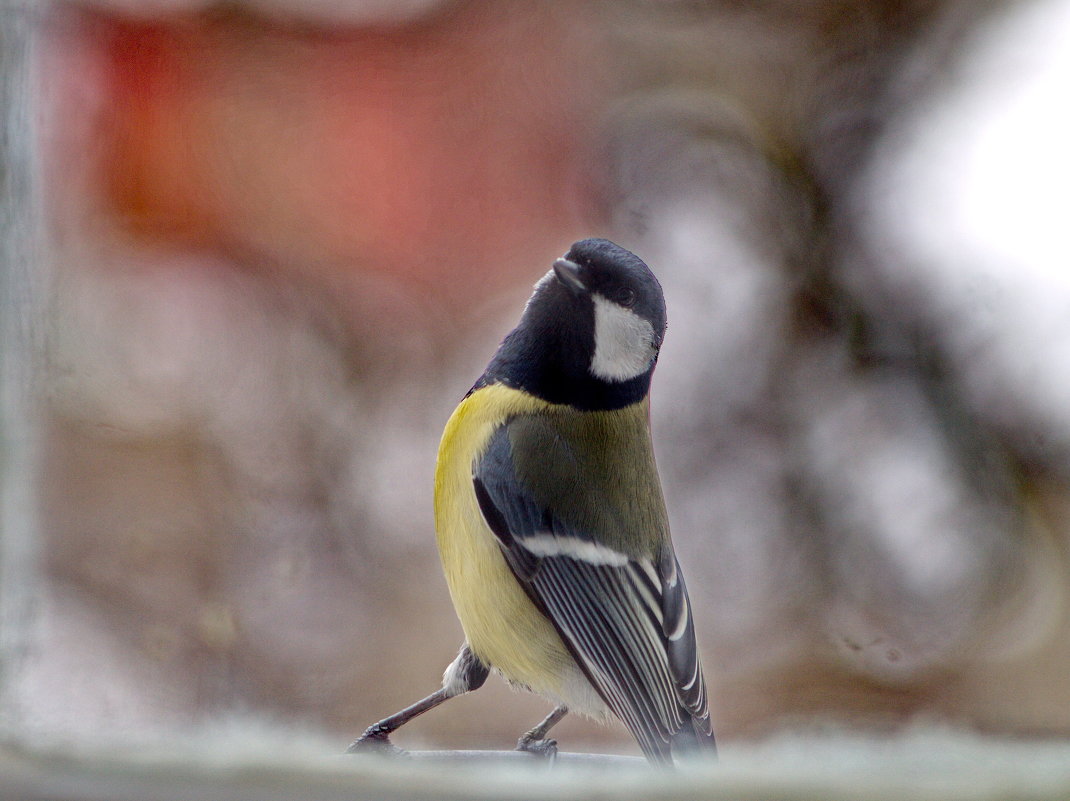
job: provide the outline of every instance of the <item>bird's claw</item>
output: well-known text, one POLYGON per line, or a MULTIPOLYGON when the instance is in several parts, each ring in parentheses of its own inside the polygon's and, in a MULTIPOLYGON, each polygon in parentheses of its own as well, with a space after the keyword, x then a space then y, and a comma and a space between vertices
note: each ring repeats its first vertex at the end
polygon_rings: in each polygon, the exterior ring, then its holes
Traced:
POLYGON ((529 753, 553 762, 557 756, 558 750, 558 745, 556 740, 552 739, 535 739, 528 735, 523 735, 517 742, 516 750, 529 753))
POLYGON ((401 755, 406 752, 389 741, 389 733, 382 730, 375 725, 368 729, 346 749, 346 754, 367 753, 375 753, 391 755, 401 755))

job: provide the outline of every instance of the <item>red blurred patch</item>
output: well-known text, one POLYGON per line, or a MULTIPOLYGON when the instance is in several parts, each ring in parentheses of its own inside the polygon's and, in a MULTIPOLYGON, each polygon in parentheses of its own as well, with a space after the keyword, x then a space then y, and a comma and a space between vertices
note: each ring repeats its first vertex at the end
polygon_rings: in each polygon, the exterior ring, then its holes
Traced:
POLYGON ((193 190, 197 171, 184 144, 189 138, 190 73, 187 54, 191 32, 174 25, 118 23, 109 44, 112 104, 108 119, 112 146, 106 150, 108 162, 105 172, 109 193, 128 224, 140 231, 163 237, 206 238, 213 227, 206 207, 193 190))
POLYGON ((252 255, 332 283, 353 271, 382 271, 437 292, 448 284, 459 298, 476 288, 493 289, 524 275, 584 231, 578 190, 604 90, 599 43, 574 41, 578 25, 542 4, 463 4, 414 26, 334 31, 297 29, 244 14, 204 14, 154 21, 105 20, 109 105, 104 154, 107 195, 124 225, 136 235, 252 255))

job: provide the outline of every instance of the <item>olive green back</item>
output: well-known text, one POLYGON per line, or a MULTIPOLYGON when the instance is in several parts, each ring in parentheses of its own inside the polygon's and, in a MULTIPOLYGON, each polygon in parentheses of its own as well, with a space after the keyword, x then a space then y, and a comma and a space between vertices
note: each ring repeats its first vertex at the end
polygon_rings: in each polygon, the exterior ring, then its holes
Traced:
POLYGON ((632 556, 655 556, 670 534, 649 431, 647 399, 639 403, 619 410, 582 412, 566 407, 518 416, 508 424, 516 477, 538 503, 566 525, 604 545, 632 556))

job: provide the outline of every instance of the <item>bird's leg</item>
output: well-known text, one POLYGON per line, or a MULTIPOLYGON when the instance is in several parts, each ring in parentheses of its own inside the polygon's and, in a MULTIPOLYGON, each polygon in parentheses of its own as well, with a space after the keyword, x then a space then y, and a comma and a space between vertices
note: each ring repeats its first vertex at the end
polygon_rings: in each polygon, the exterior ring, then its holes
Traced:
POLYGON ((407 722, 442 703, 452 697, 444 687, 423 699, 368 727, 362 735, 348 747, 346 753, 356 753, 364 751, 377 750, 400 752, 389 740, 389 736, 407 722))
POLYGON ((556 740, 545 738, 550 729, 564 718, 568 711, 567 706, 562 705, 557 707, 544 719, 537 725, 520 737, 515 750, 529 752, 553 760, 557 752, 557 744, 556 740))
POLYGON ((465 643, 456 658, 447 668, 444 674, 442 688, 423 699, 372 725, 355 741, 348 747, 346 754, 374 750, 401 752, 389 742, 389 736, 400 727, 414 718, 434 708, 450 698, 480 688, 489 674, 489 668, 476 658, 465 643))

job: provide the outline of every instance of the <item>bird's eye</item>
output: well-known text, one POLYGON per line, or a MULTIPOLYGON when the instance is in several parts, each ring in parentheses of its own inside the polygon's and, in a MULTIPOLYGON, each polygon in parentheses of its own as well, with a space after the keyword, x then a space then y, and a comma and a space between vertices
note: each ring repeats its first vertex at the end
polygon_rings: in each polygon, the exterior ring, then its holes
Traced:
POLYGON ((635 303, 636 297, 635 291, 629 287, 621 287, 616 293, 615 299, 618 304, 624 307, 630 307, 635 303))

